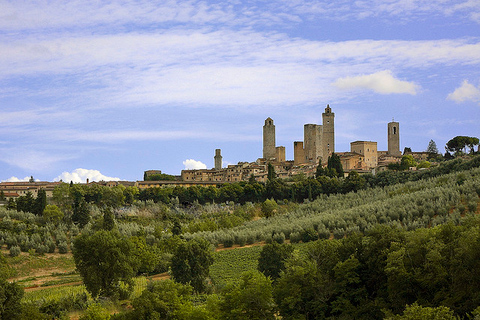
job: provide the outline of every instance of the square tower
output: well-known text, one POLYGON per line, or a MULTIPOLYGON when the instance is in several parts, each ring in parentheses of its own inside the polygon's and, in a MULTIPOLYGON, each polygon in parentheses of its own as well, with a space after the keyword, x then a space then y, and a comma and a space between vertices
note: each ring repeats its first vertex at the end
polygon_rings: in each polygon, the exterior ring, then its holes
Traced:
POLYGON ((322 157, 322 138, 323 134, 321 125, 311 124, 304 124, 304 149, 305 163, 317 163, 318 159, 322 157))
POLYGON ((397 156, 401 156, 400 146, 399 141, 399 123, 397 122, 391 121, 393 122, 388 123, 388 155, 397 156))
POLYGON ((221 170, 222 168, 222 162, 221 149, 216 149, 215 152, 214 160, 215 166, 215 170, 221 170))
POLYGON ((265 120, 265 124, 263 127, 263 157, 265 160, 269 160, 275 158, 276 154, 275 141, 275 126, 272 119, 270 117, 265 120))
POLYGON ((327 105, 323 114, 322 112, 323 129, 322 146, 323 150, 322 155, 323 159, 322 162, 326 162, 331 154, 335 152, 335 147, 334 124, 334 119, 335 115, 332 111, 328 104, 327 105))

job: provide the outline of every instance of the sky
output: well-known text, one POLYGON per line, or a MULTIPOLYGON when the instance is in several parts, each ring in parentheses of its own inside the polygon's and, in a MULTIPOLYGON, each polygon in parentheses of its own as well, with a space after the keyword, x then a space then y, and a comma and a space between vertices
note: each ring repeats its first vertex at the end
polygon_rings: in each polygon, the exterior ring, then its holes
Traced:
POLYGON ((176 176, 185 168, 213 168, 215 149, 221 149, 224 166, 242 161, 252 162, 262 156, 262 128, 267 117, 274 119, 277 146, 286 146, 287 160, 293 160, 293 141, 303 141, 303 125, 309 123, 320 124, 327 103, 335 114, 335 152, 350 151, 350 142, 358 140, 377 141, 379 150, 387 150, 387 123, 393 119, 400 124, 400 148, 409 147, 414 151, 425 151, 431 138, 442 153, 447 141, 458 135, 480 137, 480 0, 373 0, 365 1, 287 0, 283 1, 225 0, 212 1, 148 0, 91 1, 75 0, 0 0, 0 181, 19 181, 31 177, 44 181, 142 180, 144 170, 159 170, 176 176))

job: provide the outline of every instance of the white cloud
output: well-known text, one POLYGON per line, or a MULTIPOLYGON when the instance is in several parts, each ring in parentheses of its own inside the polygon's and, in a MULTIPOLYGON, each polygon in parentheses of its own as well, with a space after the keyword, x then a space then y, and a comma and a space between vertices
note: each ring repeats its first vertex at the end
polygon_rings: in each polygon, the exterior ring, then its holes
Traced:
POLYGON ((385 70, 373 74, 341 78, 336 80, 333 84, 338 88, 347 90, 354 89, 368 89, 381 94, 399 94, 403 93, 408 94, 415 95, 420 87, 414 83, 401 80, 395 78, 390 70, 385 70))
POLYGON ((468 82, 468 80, 464 80, 461 86, 455 89, 452 93, 448 94, 447 99, 452 100, 458 103, 466 101, 480 102, 480 87, 476 87, 468 82))
MULTIPOLYGON (((28 176, 22 179, 20 179, 14 176, 11 177, 5 180, 0 181, 3 182, 27 182, 29 181, 31 177, 28 177, 28 176)), ((35 181, 40 181, 37 179, 35 179, 35 181)))
POLYGON ((203 163, 201 161, 197 161, 193 159, 188 159, 182 162, 185 167, 185 170, 198 169, 207 169, 207 166, 203 163))
POLYGON ((59 181, 61 180, 68 183, 68 182, 72 181, 75 183, 85 183, 88 178, 90 182, 93 181, 118 181, 122 179, 114 177, 109 177, 102 174, 97 170, 77 168, 71 172, 64 172, 53 180, 55 181, 59 181))

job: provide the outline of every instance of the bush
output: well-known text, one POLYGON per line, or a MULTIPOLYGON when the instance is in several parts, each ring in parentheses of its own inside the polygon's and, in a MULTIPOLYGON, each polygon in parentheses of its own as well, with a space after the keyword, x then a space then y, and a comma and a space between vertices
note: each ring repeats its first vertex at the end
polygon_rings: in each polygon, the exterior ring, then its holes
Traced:
POLYGON ((16 245, 15 245, 11 247, 10 246, 10 250, 9 252, 11 257, 15 257, 20 255, 21 251, 20 247, 16 245))
POLYGON ((304 243, 317 240, 318 239, 318 235, 314 229, 312 228, 308 228, 304 230, 301 235, 301 238, 304 243))
POLYGON ((302 238, 300 233, 298 232, 292 232, 290 235, 290 242, 293 243, 298 243, 301 241, 301 237, 302 238))
POLYGON ((224 240, 223 243, 225 248, 230 247, 232 247, 235 241, 235 239, 232 234, 231 236, 230 234, 228 235, 226 235, 224 240))
POLYGON ((63 241, 58 244, 59 253, 64 254, 66 254, 68 251, 68 246, 66 241, 63 241))
POLYGON ((285 236, 283 232, 279 233, 275 233, 273 236, 273 241, 279 243, 279 244, 283 244, 285 241, 285 236))

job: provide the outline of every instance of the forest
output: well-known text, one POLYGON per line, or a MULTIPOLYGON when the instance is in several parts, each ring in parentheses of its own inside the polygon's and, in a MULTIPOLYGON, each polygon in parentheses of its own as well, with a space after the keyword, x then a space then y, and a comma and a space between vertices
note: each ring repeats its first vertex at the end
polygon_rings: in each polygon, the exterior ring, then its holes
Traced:
POLYGON ((253 181, 227 184, 217 188, 158 188, 139 191, 133 187, 106 187, 63 184, 56 188, 53 198, 24 196, 0 209, 0 244, 2 251, 0 266, 0 319, 357 319, 480 319, 480 257, 477 249, 480 242, 480 156, 473 155, 442 162, 422 171, 389 170, 372 175, 351 174, 345 178, 337 176, 337 170, 319 169, 315 178, 302 177, 289 181, 277 179, 272 171, 266 184, 253 181), (54 258, 66 265, 67 272, 57 276, 51 285, 43 283, 45 289, 36 291, 29 289, 36 280, 28 277, 23 265, 33 266, 54 258))

